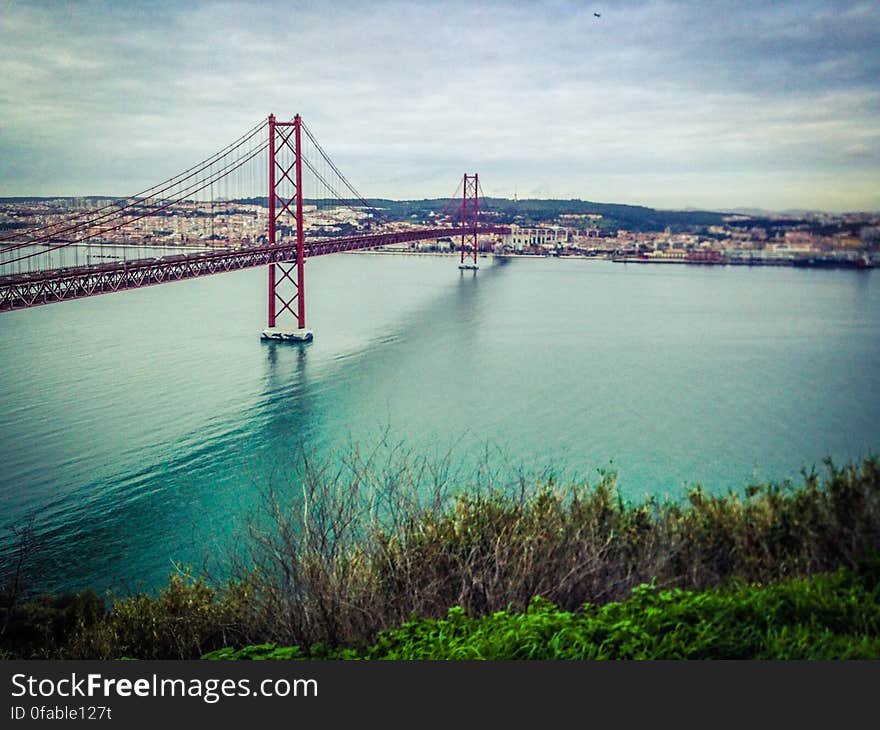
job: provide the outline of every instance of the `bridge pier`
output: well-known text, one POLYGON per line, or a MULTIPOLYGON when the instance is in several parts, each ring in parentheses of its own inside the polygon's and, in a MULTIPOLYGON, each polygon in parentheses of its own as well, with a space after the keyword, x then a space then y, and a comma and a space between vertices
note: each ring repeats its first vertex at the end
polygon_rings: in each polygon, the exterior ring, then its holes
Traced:
POLYGON ((281 341, 304 342, 310 342, 313 338, 313 332, 305 328, 277 327, 270 327, 263 330, 261 334, 261 339, 266 340, 281 341))

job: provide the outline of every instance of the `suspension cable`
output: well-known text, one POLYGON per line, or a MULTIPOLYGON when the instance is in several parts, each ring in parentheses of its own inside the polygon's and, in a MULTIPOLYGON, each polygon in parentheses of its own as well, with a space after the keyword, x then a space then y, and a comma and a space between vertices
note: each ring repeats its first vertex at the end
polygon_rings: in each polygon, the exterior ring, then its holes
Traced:
POLYGON ((251 140, 268 124, 264 121, 257 125, 244 135, 215 154, 182 172, 135 195, 115 200, 95 210, 74 215, 67 220, 54 223, 47 226, 33 228, 21 233, 12 234, 0 237, 0 241, 19 237, 23 235, 29 236, 30 240, 0 248, 0 254, 15 250, 53 238, 63 233, 73 232, 93 225, 106 218, 121 215, 124 210, 140 205, 146 200, 164 192, 203 172, 251 140), (84 215, 96 216, 78 223, 72 222, 84 215), (94 215, 101 211, 108 211, 100 215, 94 215), (66 227, 58 228, 68 223, 72 224, 66 227), (123 205, 124 201, 131 201, 123 205))

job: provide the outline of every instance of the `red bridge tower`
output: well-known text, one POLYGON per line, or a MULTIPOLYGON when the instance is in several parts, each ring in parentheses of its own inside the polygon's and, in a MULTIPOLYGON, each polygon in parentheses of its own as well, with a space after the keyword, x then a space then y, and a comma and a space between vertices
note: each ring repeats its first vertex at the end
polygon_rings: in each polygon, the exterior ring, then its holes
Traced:
POLYGON ((296 259, 285 261, 280 251, 278 260, 269 263, 268 302, 268 328, 262 332, 262 339, 310 341, 314 335, 305 325, 304 227, 302 185, 301 118, 297 113, 292 122, 278 122, 273 113, 268 118, 269 148, 268 244, 275 247, 278 221, 285 213, 294 218, 296 233, 296 259), (296 319, 296 327, 280 327, 276 324, 278 317, 286 312, 296 319))
POLYGON ((478 174, 470 175, 465 173, 463 177, 463 186, 461 210, 461 220, 460 269, 467 270, 478 270, 477 257, 478 247, 477 232, 479 216, 479 185, 478 174), (472 262, 465 263, 465 258, 472 258, 472 262), (473 226, 468 230, 470 222, 473 226))

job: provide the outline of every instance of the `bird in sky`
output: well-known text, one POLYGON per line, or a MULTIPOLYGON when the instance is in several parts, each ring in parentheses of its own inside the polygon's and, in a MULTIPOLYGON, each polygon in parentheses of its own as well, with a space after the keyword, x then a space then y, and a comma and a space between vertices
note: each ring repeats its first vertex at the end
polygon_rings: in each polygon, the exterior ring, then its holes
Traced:
POLYGON ((601 16, 601 14, 596 12, 594 12, 593 15, 598 18, 602 17, 601 16))

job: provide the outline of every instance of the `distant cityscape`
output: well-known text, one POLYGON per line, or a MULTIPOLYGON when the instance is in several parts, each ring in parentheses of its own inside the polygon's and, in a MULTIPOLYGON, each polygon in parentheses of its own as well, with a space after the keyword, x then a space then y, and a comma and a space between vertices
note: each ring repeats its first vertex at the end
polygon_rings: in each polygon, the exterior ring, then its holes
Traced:
MULTIPOLYGON (((479 237, 480 250, 498 255, 602 258, 624 262, 875 267, 880 260, 880 213, 820 213, 777 214, 760 211, 728 213, 689 211, 662 211, 634 206, 555 200, 514 201, 488 198, 480 221, 512 228, 510 234, 479 237)), ((152 214, 149 201, 138 201, 128 223, 87 240, 91 246, 104 244, 195 249, 252 247, 267 243, 268 208, 265 200, 186 201, 152 214)), ((330 201, 310 201, 304 206, 306 235, 310 238, 408 230, 426 226, 456 225, 455 215, 444 216, 442 200, 406 201, 375 200, 372 208, 349 208, 330 201)), ((48 226, 58 232, 58 242, 64 240, 65 222, 99 208, 114 207, 113 201, 99 198, 39 198, 0 200, 0 231, 5 235, 48 226)), ((459 240, 449 237, 384 247, 384 252, 448 253, 456 249, 459 240)), ((296 232, 281 219, 278 230, 279 242, 294 236, 296 232)))

